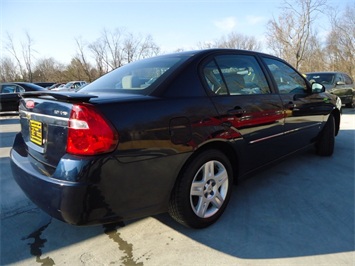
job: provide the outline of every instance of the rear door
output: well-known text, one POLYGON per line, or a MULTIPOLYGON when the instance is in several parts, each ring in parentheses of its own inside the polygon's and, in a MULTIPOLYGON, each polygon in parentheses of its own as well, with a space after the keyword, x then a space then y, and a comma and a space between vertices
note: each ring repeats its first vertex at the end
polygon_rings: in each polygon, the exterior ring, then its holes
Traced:
POLYGON ((277 140, 283 130, 284 118, 284 112, 281 100, 278 94, 275 93, 269 85, 262 69, 256 57, 250 54, 241 52, 240 54, 235 54, 217 55, 206 62, 203 66, 204 81, 213 102, 219 114, 218 120, 226 129, 219 137, 233 139, 244 145, 242 171, 247 171, 258 166, 253 163, 255 162, 262 164, 280 156, 281 149, 275 149, 273 145, 277 144, 277 140), (245 139, 241 143, 239 139, 245 139))
POLYGON ((14 84, 1 84, 0 87, 0 111, 18 111, 19 101, 19 96, 17 92, 17 88, 18 86, 14 84))

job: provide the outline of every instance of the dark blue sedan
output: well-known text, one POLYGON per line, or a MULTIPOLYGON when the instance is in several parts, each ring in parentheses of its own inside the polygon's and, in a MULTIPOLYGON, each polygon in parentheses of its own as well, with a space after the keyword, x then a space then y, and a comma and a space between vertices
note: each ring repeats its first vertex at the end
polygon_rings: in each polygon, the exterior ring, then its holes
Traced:
POLYGON ((251 51, 213 49, 169 54, 134 62, 114 70, 76 92, 35 92, 23 94, 19 108, 21 131, 16 137, 11 152, 12 172, 17 182, 31 200, 50 215, 71 224, 82 225, 114 222, 168 212, 179 222, 192 228, 203 228, 217 221, 227 206, 233 183, 248 176, 253 172, 299 150, 313 148, 320 156, 331 156, 334 149, 334 140, 339 130, 341 101, 336 96, 326 93, 324 87, 317 83, 310 84, 302 75, 286 62, 276 57, 251 51))

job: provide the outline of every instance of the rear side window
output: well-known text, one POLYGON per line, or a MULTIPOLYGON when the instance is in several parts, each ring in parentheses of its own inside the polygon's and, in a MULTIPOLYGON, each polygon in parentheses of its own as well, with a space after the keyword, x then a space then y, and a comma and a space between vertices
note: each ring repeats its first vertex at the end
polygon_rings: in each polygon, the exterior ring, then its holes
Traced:
POLYGON ((307 86, 305 81, 300 74, 296 72, 293 68, 282 62, 274 59, 268 58, 263 58, 267 66, 271 72, 276 83, 280 94, 297 93, 303 93, 307 91, 307 86))
POLYGON ((213 60, 206 64, 203 70, 204 77, 210 91, 217 95, 232 95, 255 94, 267 94, 271 92, 265 77, 255 57, 247 55, 225 55, 223 56, 218 56, 213 60))

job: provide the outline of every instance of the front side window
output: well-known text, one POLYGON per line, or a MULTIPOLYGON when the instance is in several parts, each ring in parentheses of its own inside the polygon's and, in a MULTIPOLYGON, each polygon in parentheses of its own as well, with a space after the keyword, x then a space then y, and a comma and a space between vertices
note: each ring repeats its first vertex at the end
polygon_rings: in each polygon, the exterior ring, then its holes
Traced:
POLYGON ((204 66, 203 71, 205 79, 209 89, 216 95, 226 95, 261 94, 266 94, 271 92, 265 77, 255 57, 247 55, 224 55, 222 56, 215 56, 217 57, 204 66))
POLYGON ((347 74, 343 74, 345 82, 345 84, 350 85, 354 82, 352 80, 347 74))
POLYGON ((305 81, 300 74, 296 72, 296 71, 286 64, 280 61, 274 59, 268 58, 263 58, 267 66, 271 72, 276 83, 280 94, 297 93, 303 93, 307 91, 307 86, 305 81))
POLYGON ((25 93, 25 89, 23 87, 19 86, 17 86, 17 92, 23 93, 24 91, 25 93))

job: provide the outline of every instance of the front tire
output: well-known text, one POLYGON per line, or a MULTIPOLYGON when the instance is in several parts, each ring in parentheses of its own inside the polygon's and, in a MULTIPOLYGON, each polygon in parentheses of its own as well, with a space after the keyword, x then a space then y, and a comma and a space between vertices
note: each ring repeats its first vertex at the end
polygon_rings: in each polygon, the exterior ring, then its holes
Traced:
POLYGON ((322 131, 316 144, 316 151, 318 155, 323 156, 330 156, 332 155, 334 151, 335 135, 335 120, 333 115, 331 114, 328 119, 322 131))
POLYGON ((184 167, 173 189, 169 205, 169 214, 178 222, 188 227, 197 228, 203 228, 208 226, 217 221, 224 211, 230 198, 233 181, 233 171, 229 160, 223 153, 217 150, 207 150, 199 154, 184 167))

